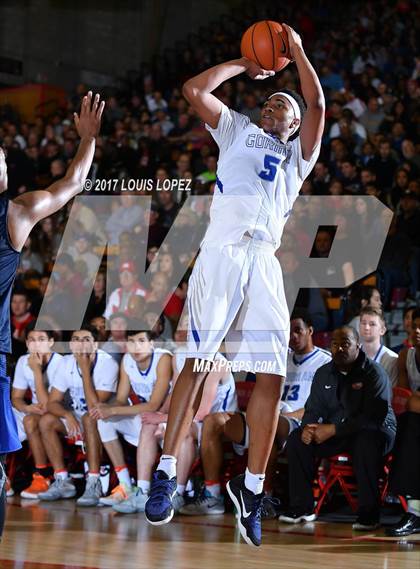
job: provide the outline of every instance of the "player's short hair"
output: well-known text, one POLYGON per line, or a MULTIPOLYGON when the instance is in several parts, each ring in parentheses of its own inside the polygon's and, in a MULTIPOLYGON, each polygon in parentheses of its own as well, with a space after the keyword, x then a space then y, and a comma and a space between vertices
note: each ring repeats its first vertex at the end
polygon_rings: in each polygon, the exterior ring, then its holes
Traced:
POLYGON ((129 329, 127 332, 127 338, 132 337, 140 333, 145 333, 149 341, 153 340, 154 338, 152 331, 144 328, 144 322, 135 320, 136 319, 133 319, 129 321, 129 329))
POLYGON ((303 98, 295 91, 290 89, 284 88, 283 87, 280 91, 287 94, 295 99, 299 107, 301 116, 301 121, 298 129, 290 136, 288 140, 291 141, 295 139, 299 134, 304 114, 305 114, 307 108, 303 98))
POLYGON ((307 328, 312 327, 313 323, 312 318, 308 310, 304 308, 298 307, 293 310, 293 311, 290 318, 290 321, 300 319, 304 322, 307 328))
POLYGON ((415 319, 420 319, 420 308, 416 308, 413 313, 412 316, 412 317, 413 323, 415 319))
POLYGON ((416 306, 405 306, 403 310, 403 318, 405 318, 407 314, 411 311, 413 311, 413 315, 415 310, 416 311, 417 310, 416 306))
POLYGON ((360 312, 360 318, 365 315, 376 316, 379 318, 384 325, 386 324, 383 312, 377 308, 368 305, 364 307, 363 307, 361 311, 360 312))
POLYGON ((92 336, 96 343, 99 339, 99 333, 97 329, 88 322, 84 323, 83 322, 79 329, 77 329, 73 331, 73 333, 81 330, 88 331, 92 336))
POLYGON ((27 337, 29 333, 34 331, 37 332, 42 332, 46 334, 49 337, 47 338, 56 340, 56 332, 49 329, 51 325, 48 321, 38 318, 29 323, 26 327, 25 332, 27 337))

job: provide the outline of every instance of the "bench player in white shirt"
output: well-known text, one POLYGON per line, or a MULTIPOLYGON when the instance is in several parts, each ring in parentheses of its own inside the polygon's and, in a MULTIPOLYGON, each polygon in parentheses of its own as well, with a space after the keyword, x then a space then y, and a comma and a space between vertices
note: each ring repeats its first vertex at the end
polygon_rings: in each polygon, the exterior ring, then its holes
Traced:
POLYGON ((264 474, 277 427, 277 411, 286 369, 289 329, 289 316, 285 298, 280 266, 274 254, 280 243, 282 231, 304 179, 308 176, 318 156, 324 125, 325 103, 321 86, 315 71, 304 53, 300 36, 286 25, 291 54, 296 63, 306 107, 297 93, 284 91, 271 95, 264 104, 261 115, 261 128, 251 123, 248 118, 226 107, 212 92, 226 80, 245 72, 253 79, 263 79, 275 73, 261 68, 246 58, 226 62, 211 68, 186 82, 182 91, 190 104, 207 126, 220 148, 217 175, 217 186, 210 212, 210 222, 189 282, 188 292, 190 353, 173 394, 162 458, 154 475, 150 496, 145 510, 148 521, 156 525, 169 522, 173 515, 172 498, 176 491, 176 460, 182 440, 187 433, 198 407, 205 374, 194 370, 194 360, 212 360, 226 336, 228 351, 242 361, 268 360, 274 367, 274 373, 257 373, 257 381, 248 409, 247 420, 250 427, 250 444, 248 466, 246 474, 228 483, 228 491, 239 511, 238 522, 241 533, 247 543, 257 545, 261 543, 260 505, 263 497, 264 474), (251 513, 244 518, 241 504, 251 513))
MULTIPOLYGON (((178 470, 176 494, 173 501, 176 513, 184 504, 183 496, 190 472, 201 441, 203 420, 209 413, 216 412, 221 410, 233 412, 237 410, 237 399, 234 379, 232 373, 221 366, 209 373, 205 381, 200 405, 190 429, 181 446, 178 458, 178 470)), ((129 514, 143 511, 150 488, 153 469, 165 432, 171 395, 170 393, 158 412, 145 412, 142 416, 142 428, 137 458, 138 468, 138 475, 137 490, 124 501, 114 506, 116 512, 129 514)), ((174 338, 178 345, 174 352, 173 362, 173 377, 172 386, 174 386, 184 365, 187 353, 187 333, 188 317, 181 317, 174 338)), ((216 359, 221 362, 228 363, 221 354, 217 354, 216 359)))
MULTIPOLYGON (((133 490, 129 473, 125 462, 123 448, 119 439, 119 434, 133 446, 138 447, 142 425, 142 413, 157 411, 162 405, 169 391, 172 374, 172 354, 167 350, 154 347, 151 332, 142 330, 133 321, 129 325, 130 329, 127 340, 127 351, 122 360, 120 370, 120 376, 116 398, 108 403, 99 403, 90 411, 90 415, 98 421, 98 429, 101 440, 110 458, 116 472, 119 482, 108 497, 101 498, 100 503, 105 506, 113 506, 127 499, 133 490), (129 397, 131 389, 138 402, 130 404, 129 397)), ((140 469, 140 459, 141 455, 138 449, 137 454, 137 469, 140 469)))
POLYGON ((360 338, 363 349, 368 357, 383 367, 389 376, 392 387, 396 386, 398 381, 398 355, 393 351, 382 344, 381 340, 386 332, 386 326, 382 311, 379 309, 367 306, 360 311, 360 321, 359 328, 360 338))
MULTIPOLYGON (((313 330, 311 318, 306 310, 296 309, 291 316, 290 335, 290 348, 287 361, 287 371, 278 421, 275 441, 267 470, 267 482, 270 486, 278 448, 282 449, 291 431, 300 426, 300 421, 304 412, 304 405, 309 395, 313 378, 317 369, 331 360, 331 354, 313 345, 312 338, 313 330)), ((249 429, 246 423, 245 413, 241 412, 234 413, 218 412, 207 416, 204 421, 201 454, 205 479, 203 491, 196 501, 182 508, 179 512, 186 515, 207 515, 220 514, 224 512, 224 503, 220 493, 220 478, 223 461, 223 440, 232 441, 234 448, 238 454, 242 455, 249 446, 249 429)))
POLYGON ((97 428, 97 421, 89 416, 88 411, 99 402, 105 402, 116 392, 118 379, 118 365, 112 357, 102 350, 98 349, 96 329, 86 326, 81 329, 73 332, 70 343, 70 349, 72 353, 63 357, 53 378, 47 406, 49 412, 41 418, 40 427, 45 447, 54 470, 55 481, 47 491, 37 494, 40 499, 49 501, 74 497, 77 492, 64 463, 63 450, 60 435, 79 440, 84 440, 86 445, 87 461, 89 470, 84 494, 76 501, 79 506, 96 506, 102 494, 99 472, 102 447, 97 428), (65 409, 63 403, 66 392, 70 395, 72 410, 65 409))
MULTIPOLYGON (((49 474, 48 459, 39 428, 40 419, 47 412, 48 392, 53 378, 62 356, 52 351, 54 343, 54 338, 51 331, 35 330, 35 325, 30 325, 28 329, 26 343, 29 353, 19 357, 15 370, 12 388, 12 403, 18 429, 18 433, 20 442, 27 440, 32 453, 35 467, 32 483, 20 493, 21 497, 28 499, 38 499, 38 493, 48 490, 49 484, 49 474), (30 391, 30 403, 27 402, 28 390, 30 391)), ((38 328, 43 325, 39 323, 38 328)))
POLYGON ((409 348, 405 348, 399 353, 398 366, 399 371, 398 386, 411 390, 413 393, 414 400, 416 401, 415 412, 420 408, 420 309, 416 309, 413 313, 412 318, 412 338, 413 346, 409 348))

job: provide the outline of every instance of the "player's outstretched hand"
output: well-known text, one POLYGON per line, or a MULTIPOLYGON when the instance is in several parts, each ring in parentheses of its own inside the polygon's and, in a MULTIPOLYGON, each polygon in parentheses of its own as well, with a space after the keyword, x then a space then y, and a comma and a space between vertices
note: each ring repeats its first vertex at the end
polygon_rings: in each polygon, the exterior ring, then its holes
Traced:
POLYGON ((286 31, 288 36, 289 50, 292 60, 296 60, 296 52, 298 49, 302 49, 302 40, 299 34, 292 28, 288 25, 282 22, 282 25, 286 31))
POLYGON ((100 95, 96 94, 94 98, 90 90, 87 95, 84 96, 82 100, 80 114, 74 113, 74 119, 76 128, 78 133, 81 138, 90 137, 96 137, 98 136, 101 124, 101 119, 105 103, 106 102, 100 100, 100 95))
POLYGON ((271 70, 266 70, 261 67, 251 60, 245 58, 247 67, 246 71, 247 75, 252 79, 257 80, 262 80, 275 75, 275 71, 271 70))

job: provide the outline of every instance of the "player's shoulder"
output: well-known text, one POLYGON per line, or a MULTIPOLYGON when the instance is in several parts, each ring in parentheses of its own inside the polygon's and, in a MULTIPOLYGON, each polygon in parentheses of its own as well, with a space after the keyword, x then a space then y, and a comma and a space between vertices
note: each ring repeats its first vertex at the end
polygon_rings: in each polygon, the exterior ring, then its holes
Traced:
POLYGON ((384 355, 394 359, 398 358, 398 354, 394 351, 386 346, 383 346, 384 355))
POLYGON ((29 353, 28 353, 19 357, 16 365, 23 366, 28 366, 29 353))
POLYGON ((319 347, 316 347, 317 353, 317 357, 319 360, 323 360, 326 362, 327 362, 331 361, 332 357, 331 353, 327 350, 319 347))

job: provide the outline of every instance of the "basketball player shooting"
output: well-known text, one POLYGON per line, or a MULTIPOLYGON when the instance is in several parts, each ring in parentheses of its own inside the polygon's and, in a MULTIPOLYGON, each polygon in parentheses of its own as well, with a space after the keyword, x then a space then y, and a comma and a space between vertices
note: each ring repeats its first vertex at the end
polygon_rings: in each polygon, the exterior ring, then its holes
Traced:
POLYGON ((3 194, 7 189, 8 180, 6 158, 4 151, 0 147, 0 538, 3 530, 5 512, 4 463, 5 454, 16 451, 21 447, 18 436, 16 423, 10 401, 10 380, 6 371, 6 354, 11 353, 10 314, 10 296, 20 257, 20 252, 31 230, 40 220, 55 213, 82 190, 93 160, 95 149, 95 138, 99 133, 101 118, 105 103, 100 101, 99 94, 93 98, 90 91, 82 100, 80 115, 74 113, 75 125, 81 140, 76 154, 64 177, 44 190, 23 193, 13 201, 3 194))
POLYGON ((274 71, 264 70, 249 59, 242 58, 214 66, 186 82, 183 89, 183 94, 206 125, 219 147, 219 156, 216 189, 211 208, 209 225, 190 279, 188 293, 189 323, 189 353, 173 393, 162 456, 153 478, 149 499, 146 504, 146 517, 151 524, 158 525, 169 522, 174 514, 172 499, 176 491, 176 459, 183 439, 189 429, 200 402, 206 373, 197 371, 194 365, 195 359, 212 361, 223 339, 235 345, 236 359, 250 360, 256 373, 256 383, 247 410, 250 439, 247 472, 230 481, 227 490, 238 512, 238 522, 241 534, 248 545, 261 545, 261 509, 266 466, 276 431, 280 398, 285 375, 289 334, 289 316, 284 292, 281 269, 274 253, 279 246, 284 225, 303 182, 313 168, 319 153, 324 124, 325 102, 321 86, 315 71, 305 54, 300 36, 285 24, 291 57, 296 63, 304 100, 295 92, 286 90, 272 94, 263 105, 260 128, 250 122, 249 118, 230 109, 211 93, 224 82, 244 72, 257 81, 274 75, 274 71), (261 359, 262 352, 266 360, 273 364, 274 373, 259 373, 255 363, 261 359))

